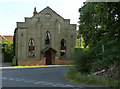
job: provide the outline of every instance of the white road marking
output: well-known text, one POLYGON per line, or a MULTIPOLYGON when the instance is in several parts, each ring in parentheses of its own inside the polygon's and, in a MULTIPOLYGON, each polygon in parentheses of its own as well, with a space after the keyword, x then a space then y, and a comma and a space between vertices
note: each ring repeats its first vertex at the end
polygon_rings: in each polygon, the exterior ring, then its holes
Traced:
POLYGON ((60 87, 65 85, 63 84, 55 84, 60 87))
POLYGON ((56 86, 58 85, 51 83, 47 83, 52 86, 56 86))
POLYGON ((6 80, 8 78, 4 77, 2 79, 6 80))
POLYGON ((25 79, 15 78, 10 77, 10 78, 3 77, 1 78, 5 80, 18 81, 18 82, 22 81, 26 83, 30 83, 34 84, 38 85, 36 84, 49 86, 58 87, 76 87, 74 85, 70 85, 58 83, 57 84, 49 82, 40 81, 30 80, 25 79))
POLYGON ((23 81, 21 79, 17 78, 15 78, 15 81, 23 81))
POLYGON ((32 81, 25 80, 24 82, 28 83, 32 81))
POLYGON ((34 84, 40 84, 42 82, 40 81, 39 81, 34 84))
POLYGON ((8 79, 10 80, 14 80, 16 79, 10 78, 8 79))
POLYGON ((75 87, 72 85, 64 85, 67 87, 75 87))
POLYGON ((45 82, 40 85, 49 85, 49 84, 45 82))
POLYGON ((40 81, 36 82, 32 82, 35 84, 44 84, 46 82, 40 81))

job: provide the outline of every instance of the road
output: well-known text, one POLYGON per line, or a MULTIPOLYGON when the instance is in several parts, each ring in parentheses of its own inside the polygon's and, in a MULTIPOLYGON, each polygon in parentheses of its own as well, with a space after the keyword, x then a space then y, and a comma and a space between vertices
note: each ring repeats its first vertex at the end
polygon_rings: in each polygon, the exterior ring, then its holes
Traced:
POLYGON ((65 72, 68 68, 69 67, 41 67, 39 68, 27 68, 21 69, 23 68, 19 69, 3 69, 2 72, 2 86, 5 87, 73 87, 77 86, 67 81, 64 76, 65 72))
POLYGON ((87 89, 82 87, 83 86, 73 84, 65 79, 65 74, 66 70, 70 67, 66 66, 60 66, 58 67, 46 67, 32 68, 28 68, 12 69, 3 69, 2 72, 2 87, 68 87, 76 89, 87 89))

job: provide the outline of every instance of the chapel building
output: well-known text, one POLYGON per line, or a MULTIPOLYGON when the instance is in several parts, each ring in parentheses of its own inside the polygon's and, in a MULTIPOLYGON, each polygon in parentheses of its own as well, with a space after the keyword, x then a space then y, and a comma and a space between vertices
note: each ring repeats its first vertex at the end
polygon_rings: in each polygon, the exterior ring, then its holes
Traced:
POLYGON ((18 65, 37 65, 37 64, 41 65, 46 64, 44 65, 59 64, 71 64, 72 62, 74 50, 74 48, 76 45, 76 24, 70 24, 70 19, 65 19, 62 17, 49 7, 47 7, 38 13, 36 10, 36 8, 34 8, 33 16, 31 18, 25 17, 25 22, 17 22, 17 26, 14 33, 15 41, 15 57, 17 60, 18 65))

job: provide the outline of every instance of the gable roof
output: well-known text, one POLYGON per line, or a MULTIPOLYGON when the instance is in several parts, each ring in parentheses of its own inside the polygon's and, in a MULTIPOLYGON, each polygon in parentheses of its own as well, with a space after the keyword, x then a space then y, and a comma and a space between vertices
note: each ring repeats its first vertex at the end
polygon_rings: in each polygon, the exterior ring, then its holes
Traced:
POLYGON ((49 47, 45 47, 41 52, 43 55, 46 51, 51 50, 55 52, 58 52, 56 50, 51 47, 47 46, 49 47))
MULTIPOLYGON (((44 10, 49 9, 56 14, 63 19, 65 19, 61 16, 48 6, 42 10, 41 11, 36 14, 38 14, 42 13, 44 10)), ((34 17, 34 16, 33 15, 33 17, 34 17)))

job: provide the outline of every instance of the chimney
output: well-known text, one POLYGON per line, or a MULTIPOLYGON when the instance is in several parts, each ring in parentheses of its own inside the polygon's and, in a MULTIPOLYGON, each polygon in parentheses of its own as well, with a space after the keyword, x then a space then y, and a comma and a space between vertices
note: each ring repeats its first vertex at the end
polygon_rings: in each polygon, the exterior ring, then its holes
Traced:
POLYGON ((33 16, 37 14, 36 7, 34 9, 33 16))

